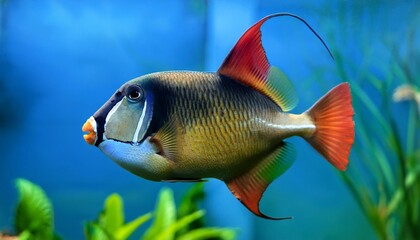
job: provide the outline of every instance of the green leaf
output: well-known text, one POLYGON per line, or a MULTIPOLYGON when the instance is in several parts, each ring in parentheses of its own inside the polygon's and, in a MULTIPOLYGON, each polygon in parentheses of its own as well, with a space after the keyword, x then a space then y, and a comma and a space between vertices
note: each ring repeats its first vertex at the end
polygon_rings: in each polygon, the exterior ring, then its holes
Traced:
POLYGON ((27 230, 31 235, 31 239, 54 239, 53 224, 53 212, 52 205, 42 189, 38 186, 25 179, 17 179, 16 184, 19 194, 19 199, 16 210, 15 217, 15 231, 19 234, 27 230))
POLYGON ((403 191, 401 187, 399 187, 395 192, 390 201, 388 204, 387 208, 388 212, 387 214, 389 215, 393 214, 396 209, 400 206, 401 201, 403 198, 403 191))
POLYGON ((124 217, 123 202, 119 194, 113 193, 115 194, 112 194, 106 199, 103 213, 100 215, 99 222, 99 226, 104 230, 110 234, 112 234, 118 230, 123 224, 124 222, 124 217))
POLYGON ((199 229, 196 229, 189 232, 179 237, 178 240, 204 240, 216 238, 216 239, 227 240, 231 240, 235 239, 236 235, 236 231, 232 230, 233 229, 215 228, 203 228, 199 229))
POLYGON ((204 191, 204 183, 200 182, 193 185, 187 192, 183 197, 180 204, 178 208, 178 217, 180 218, 188 215, 199 210, 199 203, 203 200, 205 196, 204 191))
POLYGON ((373 227, 377 234, 385 239, 387 234, 386 230, 386 226, 383 221, 384 220, 380 215, 378 208, 373 201, 372 197, 369 194, 369 192, 365 185, 359 183, 353 179, 345 172, 341 173, 340 172, 340 176, 351 192, 359 205, 363 211, 367 218, 371 223, 373 227))
POLYGON ((148 214, 143 215, 128 223, 120 227, 113 235, 115 239, 120 240, 126 239, 131 236, 132 233, 139 227, 144 223, 149 220, 152 216, 152 214, 150 213, 146 213, 148 214))
MULTIPOLYGON (((174 200, 172 190, 168 189, 169 188, 165 188, 160 191, 159 198, 156 208, 155 214, 155 218, 153 223, 143 236, 143 239, 148 240, 153 240, 163 231, 173 224, 176 220, 176 209, 174 200)), ((173 239, 173 236, 168 236, 167 240, 168 239, 173 239)))
POLYGON ((180 219, 176 222, 172 224, 161 232, 156 238, 156 240, 160 240, 173 239, 173 237, 178 230, 183 228, 188 225, 192 222, 204 216, 205 212, 204 210, 200 210, 198 211, 193 213, 180 219))
POLYGON ((376 122, 375 123, 383 130, 384 135, 390 135, 391 133, 391 129, 390 125, 386 121, 382 114, 373 102, 369 97, 357 84, 353 84, 352 87, 353 92, 355 97, 357 97, 368 111, 371 113, 373 118, 369 120, 376 122))
POLYGON ((105 239, 120 240, 129 238, 135 230, 145 222, 151 218, 152 214, 150 213, 143 215, 128 223, 124 225, 124 216, 123 201, 120 195, 114 193, 107 197, 104 204, 104 209, 99 216, 97 221, 90 222, 85 224, 85 234, 87 239, 102 239, 105 235, 107 238, 105 239))
POLYGON ((84 230, 85 238, 88 240, 112 240, 104 230, 104 229, 100 227, 97 223, 91 222, 89 222, 84 224, 84 230))
MULTIPOLYGON (((199 203, 203 200, 205 196, 204 189, 204 183, 200 182, 201 183, 195 183, 187 192, 183 197, 180 204, 178 208, 178 219, 179 219, 197 211, 201 209, 200 208, 199 203)), ((179 230, 177 234, 182 234, 189 231, 190 230, 199 228, 204 227, 204 219, 200 218, 186 226, 182 229, 179 230)))
POLYGON ((30 232, 28 231, 23 231, 23 232, 19 234, 18 239, 19 240, 30 240, 31 238, 32 237, 30 232))
POLYGON ((407 144, 406 149, 407 155, 412 155, 415 150, 416 135, 420 134, 419 133, 418 128, 416 131, 416 123, 418 123, 417 115, 420 114, 420 112, 415 112, 419 109, 415 107, 417 107, 414 103, 410 103, 408 115, 407 132, 407 138, 406 142, 407 144))

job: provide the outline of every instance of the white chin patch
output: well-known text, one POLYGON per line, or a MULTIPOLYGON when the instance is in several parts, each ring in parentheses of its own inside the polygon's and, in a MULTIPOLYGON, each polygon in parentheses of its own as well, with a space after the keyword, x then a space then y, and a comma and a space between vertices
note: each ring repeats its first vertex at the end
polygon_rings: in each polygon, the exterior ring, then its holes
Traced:
POLYGON ((144 141, 140 144, 135 145, 128 143, 120 142, 113 140, 105 140, 99 144, 99 148, 105 155, 124 168, 130 171, 135 171, 141 166, 141 162, 147 160, 151 154, 155 154, 155 150, 148 140, 144 141))

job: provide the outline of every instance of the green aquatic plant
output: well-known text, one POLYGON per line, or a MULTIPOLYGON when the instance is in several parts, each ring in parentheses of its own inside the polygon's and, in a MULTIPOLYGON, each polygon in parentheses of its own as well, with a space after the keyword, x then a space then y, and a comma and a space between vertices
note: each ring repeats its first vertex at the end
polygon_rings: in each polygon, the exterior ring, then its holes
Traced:
MULTIPOLYGON (((167 188, 162 189, 159 196, 153 216, 153 221, 148 229, 142 234, 142 239, 147 240, 162 239, 160 240, 183 239, 197 240, 206 239, 235 239, 236 232, 234 230, 225 228, 205 227, 203 219, 205 211, 199 209, 198 202, 204 198, 203 183, 197 183, 189 190, 182 200, 177 211, 172 191, 167 188)), ((145 222, 152 218, 152 214, 148 213, 141 216, 129 223, 124 224, 123 203, 121 197, 117 194, 113 194, 106 199, 104 209, 99 215, 98 219, 85 224, 85 238, 94 240, 99 239, 126 239, 145 222)))
MULTIPOLYGON (((104 207, 95 221, 89 221, 84 224, 84 231, 86 239, 93 240, 122 240, 127 239, 141 226, 148 221, 153 218, 153 222, 143 235, 141 239, 166 240, 176 239, 185 240, 194 240, 215 239, 226 240, 235 239, 236 231, 228 228, 205 227, 204 220, 205 211, 200 209, 199 204, 204 198, 204 184, 198 183, 191 187, 183 197, 178 209, 176 207, 172 190, 165 188, 161 190, 159 196, 154 213, 146 213, 127 223, 125 221, 123 201, 121 197, 117 193, 112 194, 105 200, 104 207)), ((16 184, 19 194, 19 200, 16 208, 14 221, 15 225, 15 231, 12 235, 0 231, 0 239, 10 240, 14 239, 25 240, 50 240, 61 239, 54 231, 54 215, 52 205, 42 188, 27 180, 23 179, 17 179, 16 184)))
POLYGON ((352 85, 356 114, 356 140, 354 152, 351 161, 357 161, 358 167, 351 166, 348 173, 342 173, 342 178, 347 185, 376 232, 381 239, 420 239, 420 233, 420 151, 419 143, 420 129, 417 110, 414 101, 410 103, 406 115, 394 115, 392 109, 396 103, 392 101, 392 90, 391 78, 395 78, 394 73, 389 73, 389 79, 381 80, 372 74, 366 73, 366 85, 370 86, 372 91, 381 96, 381 107, 376 105, 373 98, 357 83, 352 85), (406 125, 398 125, 402 122, 408 121, 406 125))
POLYGON ((42 189, 34 183, 24 179, 17 179, 16 184, 19 194, 19 198, 15 213, 14 225, 16 235, 18 235, 20 239, 29 239, 40 240, 59 239, 58 235, 54 231, 54 217, 52 205, 50 201, 42 189))
MULTIPOLYGON (((407 16, 406 36, 398 35, 398 44, 384 39, 382 43, 389 52, 389 59, 380 59, 372 53, 370 41, 375 38, 370 36, 368 31, 358 35, 357 43, 363 57, 360 62, 356 62, 347 56, 342 46, 354 46, 354 38, 348 41, 341 39, 333 49, 338 75, 343 80, 351 83, 355 113, 356 137, 348 171, 340 175, 371 225, 378 237, 385 240, 392 239, 420 239, 420 123, 419 100, 420 72, 415 63, 419 61, 419 55, 415 55, 416 42, 412 39, 415 35, 418 18, 407 16), (398 47, 404 36, 408 55, 403 55, 398 47)), ((356 24, 361 14, 368 15, 356 8, 346 8, 342 5, 340 9, 346 9, 346 14, 355 18, 344 19, 340 22, 342 29, 347 29, 345 24, 356 24)), ((380 21, 386 23, 386 18, 380 21)))
POLYGON ((124 213, 123 208, 123 200, 119 195, 114 193, 109 196, 105 201, 104 208, 96 221, 88 222, 84 225, 84 229, 85 235, 87 239, 97 240, 106 239, 126 239, 140 226, 151 218, 151 213, 148 213, 141 216, 128 223, 124 223, 125 221, 124 213))
MULTIPOLYGON (((198 184, 194 184, 186 193, 183 197, 180 203, 177 211, 177 215, 179 219, 184 217, 201 209, 199 203, 203 200, 205 196, 204 191, 204 184, 200 183, 198 184)), ((204 218, 198 218, 183 228, 179 229, 178 234, 181 235, 194 229, 204 228, 205 226, 204 218)))

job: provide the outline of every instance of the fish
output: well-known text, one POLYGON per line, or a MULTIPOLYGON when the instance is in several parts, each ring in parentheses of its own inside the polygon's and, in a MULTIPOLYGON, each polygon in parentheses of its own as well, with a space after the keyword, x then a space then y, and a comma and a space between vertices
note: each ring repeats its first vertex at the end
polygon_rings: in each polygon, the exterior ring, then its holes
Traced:
POLYGON ((259 204, 264 192, 271 183, 291 167, 296 157, 296 148, 284 139, 294 136, 302 137, 322 156, 336 168, 344 171, 348 164, 348 159, 354 140, 354 114, 349 83, 341 83, 327 93, 305 112, 299 114, 289 113, 297 105, 298 97, 292 83, 282 71, 268 62, 261 39, 261 26, 269 19, 282 16, 294 17, 304 23, 318 38, 331 55, 330 51, 322 39, 309 25, 305 20, 291 13, 276 13, 263 18, 252 26, 243 34, 224 60, 217 72, 181 71, 169 71, 150 73, 126 82, 111 96, 109 100, 86 121, 82 128, 86 142, 99 148, 104 154, 126 170, 142 178, 154 181, 184 182, 205 181, 211 177, 223 181, 231 192, 247 209, 258 217, 276 220, 288 219, 291 217, 271 217, 261 212, 259 204))

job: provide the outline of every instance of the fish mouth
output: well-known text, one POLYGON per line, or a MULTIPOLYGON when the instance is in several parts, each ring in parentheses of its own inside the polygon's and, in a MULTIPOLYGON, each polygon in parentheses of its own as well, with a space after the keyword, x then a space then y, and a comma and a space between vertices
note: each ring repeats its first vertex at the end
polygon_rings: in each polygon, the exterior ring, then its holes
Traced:
POLYGON ((87 132, 88 133, 83 135, 83 136, 86 142, 91 145, 94 145, 97 140, 96 127, 96 122, 94 118, 92 117, 90 117, 84 124, 82 127, 82 130, 83 132, 87 132))

